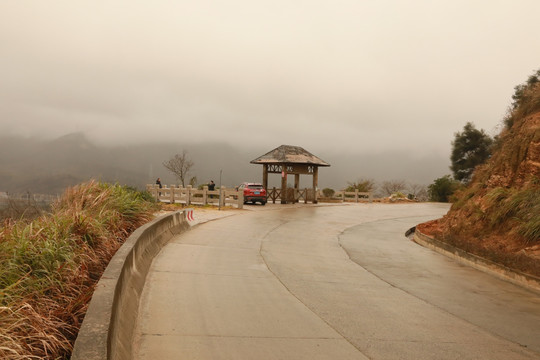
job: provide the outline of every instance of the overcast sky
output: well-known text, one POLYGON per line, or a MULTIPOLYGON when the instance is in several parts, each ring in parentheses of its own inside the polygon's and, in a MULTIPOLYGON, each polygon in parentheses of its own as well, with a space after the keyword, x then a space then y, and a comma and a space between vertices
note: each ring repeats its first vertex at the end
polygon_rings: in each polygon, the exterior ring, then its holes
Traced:
POLYGON ((329 149, 352 153, 403 151, 448 155, 454 132, 461 130, 468 120, 494 135, 511 101, 514 86, 525 81, 540 65, 540 0, 457 0, 297 1, 293 0, 161 1, 53 1, 3 0, 0 4, 0 134, 54 138, 77 130, 87 133, 92 140, 104 144, 149 141, 224 141, 234 145, 263 145, 269 150, 282 144, 299 145, 315 153, 329 149))

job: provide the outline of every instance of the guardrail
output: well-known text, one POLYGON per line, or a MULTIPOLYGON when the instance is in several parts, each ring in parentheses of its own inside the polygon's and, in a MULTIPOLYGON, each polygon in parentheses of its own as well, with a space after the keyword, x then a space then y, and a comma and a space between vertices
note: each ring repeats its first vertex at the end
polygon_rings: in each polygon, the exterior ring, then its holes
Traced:
POLYGON ((138 308, 147 273, 154 258, 171 238, 187 230, 190 226, 186 218, 186 213, 190 210, 186 209, 182 212, 178 211, 171 214, 162 216, 139 228, 133 233, 114 255, 98 283, 95 290, 76 340, 71 358, 73 360, 128 360, 132 358, 132 338, 138 315, 138 308))
MULTIPOLYGON (((202 205, 207 205, 209 204, 219 206, 232 205, 236 204, 239 208, 243 208, 243 192, 222 187, 220 196, 220 190, 209 191, 207 185, 201 190, 195 189, 190 186, 185 187, 172 185, 168 187, 166 185, 161 188, 158 185, 150 184, 145 187, 158 201, 184 204, 189 207, 191 204, 202 205)), ((285 196, 288 203, 307 202, 326 201, 320 190, 316 193, 310 188, 302 189, 287 188, 285 196)), ((336 200, 344 202, 373 202, 373 197, 371 192, 361 192, 357 191, 351 192, 339 191, 334 194, 331 200, 336 200)), ((282 189, 274 187, 267 189, 267 201, 275 203, 282 199, 282 189)))
POLYGON ((184 204, 187 206, 194 205, 214 205, 219 206, 232 205, 236 205, 239 209, 243 208, 244 201, 243 192, 235 189, 230 189, 222 186, 221 189, 210 191, 206 185, 202 190, 195 189, 190 186, 185 187, 172 185, 160 187, 154 184, 150 184, 145 187, 158 201, 167 202, 171 204, 177 203, 184 204))

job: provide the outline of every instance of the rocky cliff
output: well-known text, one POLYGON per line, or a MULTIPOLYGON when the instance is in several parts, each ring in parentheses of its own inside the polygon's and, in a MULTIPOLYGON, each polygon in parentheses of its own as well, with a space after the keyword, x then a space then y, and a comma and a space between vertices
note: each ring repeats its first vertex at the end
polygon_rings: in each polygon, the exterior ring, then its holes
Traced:
MULTIPOLYGON (((510 125, 498 136, 491 158, 483 165, 477 168, 469 185, 456 194, 456 199, 447 215, 441 219, 417 226, 420 231, 468 251, 501 263, 512 268, 540 276, 540 112, 537 107, 533 107, 528 104, 530 111, 524 113, 518 106, 510 116, 512 121, 506 123, 510 125)), ((540 83, 532 87, 533 95, 529 101, 536 101, 536 106, 540 103, 540 83)))

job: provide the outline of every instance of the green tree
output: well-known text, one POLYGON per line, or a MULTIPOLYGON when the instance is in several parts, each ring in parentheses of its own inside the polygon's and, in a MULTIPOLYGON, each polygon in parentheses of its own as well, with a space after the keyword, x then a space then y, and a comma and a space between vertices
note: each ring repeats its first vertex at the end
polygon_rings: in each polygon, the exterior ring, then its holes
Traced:
POLYGON ((430 201, 443 202, 448 202, 450 197, 460 186, 460 182, 452 179, 450 175, 446 175, 442 177, 435 180, 434 183, 428 186, 428 192, 430 201))
POLYGON ((527 93, 529 89, 533 88, 536 84, 540 82, 540 69, 530 75, 528 79, 525 83, 518 85, 514 87, 515 92, 512 96, 513 101, 512 105, 512 109, 516 109, 523 104, 523 102, 529 100, 528 97, 529 94, 527 93))
POLYGON ((464 183, 469 183, 475 167, 485 162, 489 157, 493 139, 482 130, 477 130, 472 122, 468 122, 464 127, 462 132, 455 133, 455 138, 452 144, 451 165, 450 169, 452 170, 455 179, 464 183))
POLYGON ((530 75, 526 82, 519 85, 515 86, 512 98, 513 101, 504 120, 504 123, 507 129, 511 128, 514 124, 515 120, 526 116, 540 110, 540 69, 535 71, 532 75, 530 75))

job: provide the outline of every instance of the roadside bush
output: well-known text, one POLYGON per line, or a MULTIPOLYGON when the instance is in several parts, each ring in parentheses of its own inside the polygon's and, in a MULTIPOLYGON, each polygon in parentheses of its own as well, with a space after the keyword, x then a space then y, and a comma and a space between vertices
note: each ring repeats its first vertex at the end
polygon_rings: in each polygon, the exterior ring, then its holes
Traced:
POLYGON ((333 189, 329 188, 325 188, 322 190, 324 197, 329 198, 334 197, 332 196, 336 193, 335 192, 333 189))
POLYGON ((140 200, 152 203, 156 203, 157 201, 154 197, 149 191, 145 190, 141 191, 134 187, 130 186, 124 186, 125 190, 133 192, 134 196, 140 199, 140 200))
POLYGON ((435 180, 433 184, 429 185, 428 188, 429 197, 430 201, 441 202, 449 202, 450 197, 454 194, 455 191, 459 189, 461 183, 452 179, 450 175, 447 175, 442 177, 435 180))
POLYGON ((51 213, 28 223, 6 220, 0 230, 0 358, 9 360, 22 359, 68 359, 95 285, 112 256, 133 230, 152 219, 157 205, 144 199, 145 195, 135 190, 117 185, 104 184, 91 181, 87 183, 68 189, 60 200, 54 204, 51 213))

